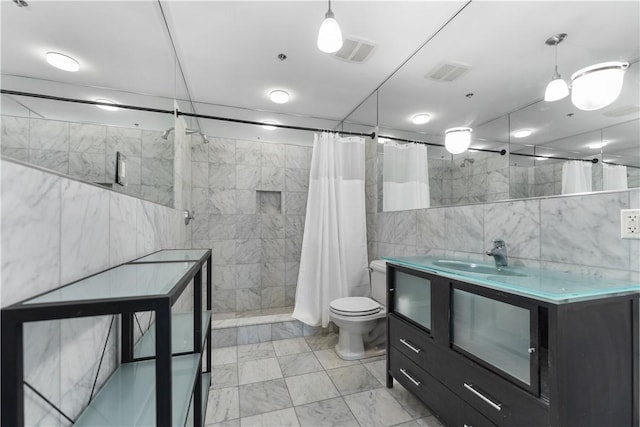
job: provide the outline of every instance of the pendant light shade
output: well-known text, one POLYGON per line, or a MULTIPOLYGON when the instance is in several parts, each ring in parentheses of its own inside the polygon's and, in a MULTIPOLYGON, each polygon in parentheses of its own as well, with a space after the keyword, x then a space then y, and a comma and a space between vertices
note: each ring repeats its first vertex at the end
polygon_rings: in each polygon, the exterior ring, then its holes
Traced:
POLYGON ((564 98, 569 95, 569 89, 567 84, 561 77, 558 71, 557 62, 557 52, 558 44, 562 42, 566 38, 567 34, 565 33, 559 33, 547 39, 545 43, 546 45, 555 47, 555 66, 554 73, 551 80, 548 84, 545 91, 544 100, 547 102, 553 102, 564 98))
POLYGON ((317 40, 317 45, 320 50, 325 53, 334 53, 341 49, 343 44, 342 35, 338 22, 337 22, 331 9, 331 2, 329 1, 329 8, 325 15, 325 18, 320 27, 317 40))
MULTIPOLYGON (((567 83, 557 73, 557 78, 552 79, 548 84, 545 91, 544 100, 548 102, 556 101, 564 98, 569 95, 569 89, 567 83)), ((553 76, 556 77, 556 75, 553 76)))
POLYGON ((450 128, 445 131, 445 147, 447 151, 453 154, 458 154, 463 152, 467 150, 470 145, 472 128, 458 127, 456 128, 450 128))
POLYGON ((582 69, 573 74, 572 79, 572 94, 571 98, 574 105, 578 108, 585 111, 590 111, 603 108, 615 101, 621 92, 623 84, 624 73, 629 65, 627 62, 607 62, 596 64, 582 69))

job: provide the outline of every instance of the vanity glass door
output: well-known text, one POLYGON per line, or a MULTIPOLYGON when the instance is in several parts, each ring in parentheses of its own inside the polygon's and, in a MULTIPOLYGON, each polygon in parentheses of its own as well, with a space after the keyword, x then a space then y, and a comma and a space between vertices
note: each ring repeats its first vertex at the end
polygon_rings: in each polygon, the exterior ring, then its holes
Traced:
POLYGON ((531 345, 531 334, 533 318, 529 309, 472 293, 454 287, 452 294, 452 341, 454 348, 474 356, 479 361, 490 365, 508 374, 529 388, 533 388, 535 381, 532 374, 534 368, 531 345))
POLYGON ((395 270, 394 283, 394 312, 400 314, 426 328, 431 330, 431 281, 426 278, 420 277, 395 270))

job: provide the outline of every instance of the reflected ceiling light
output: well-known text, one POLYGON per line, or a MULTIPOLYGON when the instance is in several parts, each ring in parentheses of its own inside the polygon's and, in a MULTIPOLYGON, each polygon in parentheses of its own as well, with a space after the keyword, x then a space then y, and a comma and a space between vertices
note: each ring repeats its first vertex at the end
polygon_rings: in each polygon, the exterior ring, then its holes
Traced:
POLYGON ((262 129, 269 130, 275 130, 276 128, 276 126, 270 126, 274 124, 280 124, 276 121, 272 120, 263 120, 262 123, 266 124, 260 127, 264 128, 262 129))
POLYGON ((555 70, 551 80, 546 87, 544 99, 545 101, 550 102, 556 101, 564 98, 569 95, 569 89, 567 83, 563 80, 558 72, 557 63, 557 46, 566 38, 567 34, 565 33, 559 33, 547 39, 545 43, 550 46, 555 46, 555 70))
POLYGON ((428 123, 431 119, 431 115, 424 113, 414 115, 411 119, 412 123, 416 125, 420 125, 428 123))
POLYGON ((573 74, 572 79, 572 94, 571 98, 574 105, 578 108, 585 111, 590 111, 603 108, 615 101, 619 95, 622 89, 624 73, 629 66, 629 62, 623 62, 616 61, 597 64, 582 69, 573 74))
POLYGON ((590 149, 600 149, 608 145, 608 141, 601 141, 603 142, 598 142, 590 144, 587 147, 590 149))
POLYGON ((522 138, 530 136, 532 134, 532 130, 528 129, 524 129, 513 132, 513 136, 516 138, 522 138))
MULTIPOLYGON (((103 109, 107 111, 116 111, 120 108, 114 106, 100 105, 95 105, 99 108, 103 109)), ((116 104, 113 101, 105 99, 97 99, 94 101, 108 104, 116 104)))
POLYGON ((318 33, 317 42, 317 46, 323 53, 334 53, 340 50, 343 44, 342 35, 338 22, 337 22, 331 9, 331 0, 328 0, 328 10, 325 15, 325 19, 322 23, 318 33))
POLYGON ((71 57, 57 52, 48 52, 46 55, 46 59, 49 64, 59 69, 66 71, 73 72, 77 72, 80 67, 78 61, 71 57))
POLYGON ((447 151, 453 154, 458 154, 463 152, 467 150, 470 145, 471 139, 471 135, 472 129, 467 127, 457 127, 445 130, 445 147, 447 151))
POLYGON ((275 103, 279 104, 283 104, 288 102, 289 100, 289 95, 286 91, 282 90, 275 90, 271 92, 270 93, 270 100, 275 103))
POLYGON ((390 141, 389 139, 385 138, 380 138, 379 136, 378 141, 378 143, 382 144, 386 144, 385 143, 390 141))
POLYGON ((539 156, 534 158, 536 159, 535 160, 543 161, 544 160, 548 160, 549 158, 550 157, 539 156))

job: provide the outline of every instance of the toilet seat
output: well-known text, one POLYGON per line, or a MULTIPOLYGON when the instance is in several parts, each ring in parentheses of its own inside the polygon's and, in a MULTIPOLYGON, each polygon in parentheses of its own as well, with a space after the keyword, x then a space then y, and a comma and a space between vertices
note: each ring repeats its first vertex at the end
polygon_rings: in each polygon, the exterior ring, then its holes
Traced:
POLYGON ((351 317, 370 316, 379 313, 382 308, 382 306, 371 298, 363 297, 349 297, 345 298, 342 298, 335 300, 330 303, 330 311, 336 314, 343 316, 351 317))

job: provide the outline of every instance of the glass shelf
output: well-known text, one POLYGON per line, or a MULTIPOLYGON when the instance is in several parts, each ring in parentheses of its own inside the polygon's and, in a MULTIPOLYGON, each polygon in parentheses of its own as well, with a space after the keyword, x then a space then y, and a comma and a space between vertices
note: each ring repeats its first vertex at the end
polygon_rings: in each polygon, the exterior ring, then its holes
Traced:
POLYGON ((53 290, 45 294, 23 302, 24 305, 39 303, 58 303, 76 301, 99 300, 106 300, 167 294, 185 275, 196 263, 192 262, 176 262, 172 263, 150 264, 125 264, 79 281, 67 286, 53 290))
POLYGON ((182 250, 163 250, 135 260, 130 263, 162 262, 189 261, 199 261, 207 253, 208 249, 186 249, 182 250))
POLYGON ((520 275, 500 275, 498 270, 493 274, 466 272, 442 266, 441 259, 423 256, 413 256, 411 257, 382 257, 391 263, 437 274, 451 279, 464 281, 493 289, 502 290, 538 300, 559 304, 634 293, 640 293, 640 284, 603 278, 594 278, 553 271, 516 267, 509 267, 509 270, 520 275))
MULTIPOLYGON (((171 324, 172 354, 189 352, 193 351, 193 313, 177 313, 172 315, 171 324)), ((134 347, 134 358, 153 357, 155 354, 155 321, 143 335, 134 347)), ((202 313, 202 346, 204 346, 206 335, 207 326, 211 318, 211 311, 206 311, 202 313)))
MULTIPOLYGON (((155 407, 156 393, 156 372, 154 359, 140 362, 123 363, 115 372, 88 406, 79 417, 74 426, 98 427, 103 426, 117 426, 146 427, 156 425, 156 411, 155 407)), ((172 413, 172 426, 182 426, 186 420, 188 409, 196 378, 199 373, 200 353, 172 357, 172 398, 173 402, 172 413)))

